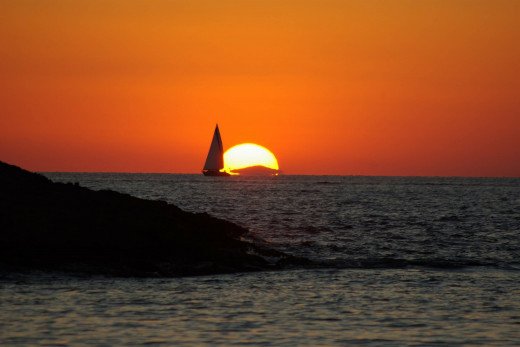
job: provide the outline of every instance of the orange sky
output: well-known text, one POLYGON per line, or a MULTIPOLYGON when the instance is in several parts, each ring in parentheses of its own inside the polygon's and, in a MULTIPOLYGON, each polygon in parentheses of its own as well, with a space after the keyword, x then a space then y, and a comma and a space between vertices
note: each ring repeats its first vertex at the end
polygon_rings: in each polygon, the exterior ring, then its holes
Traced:
POLYGON ((201 172, 216 121, 220 126, 225 149, 242 142, 260 143, 275 153, 284 173, 297 174, 520 176, 520 1, 426 1, 346 1, 268 1, 185 1, 127 0, 43 1, 5 0, 0 3, 0 159, 37 171, 201 172))

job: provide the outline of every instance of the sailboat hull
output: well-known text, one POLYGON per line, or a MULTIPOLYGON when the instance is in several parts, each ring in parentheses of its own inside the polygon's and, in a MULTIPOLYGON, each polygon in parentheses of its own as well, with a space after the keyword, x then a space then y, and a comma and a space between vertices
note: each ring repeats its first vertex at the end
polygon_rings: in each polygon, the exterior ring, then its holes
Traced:
POLYGON ((204 176, 212 176, 225 177, 230 176, 230 174, 226 172, 223 172, 211 170, 203 170, 202 172, 204 176))

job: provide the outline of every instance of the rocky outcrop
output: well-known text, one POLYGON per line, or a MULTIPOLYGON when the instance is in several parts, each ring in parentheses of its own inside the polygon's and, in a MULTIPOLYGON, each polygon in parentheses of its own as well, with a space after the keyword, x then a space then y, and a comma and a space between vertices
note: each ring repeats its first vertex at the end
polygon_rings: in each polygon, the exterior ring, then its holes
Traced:
POLYGON ((86 274, 98 274, 122 276, 170 276, 193 275, 276 269, 283 263, 297 262, 296 258, 241 240, 248 230, 229 222, 207 215, 186 212, 171 204, 161 201, 151 201, 112 191, 94 191, 75 184, 56 183, 39 174, 29 172, 15 166, 0 162, 0 271, 45 270, 62 271, 86 274), (272 263, 265 259, 275 259, 272 263))
POLYGON ((253 166, 240 169, 233 170, 230 172, 237 174, 239 174, 243 176, 274 176, 280 173, 280 171, 263 166, 259 165, 255 166, 253 166))

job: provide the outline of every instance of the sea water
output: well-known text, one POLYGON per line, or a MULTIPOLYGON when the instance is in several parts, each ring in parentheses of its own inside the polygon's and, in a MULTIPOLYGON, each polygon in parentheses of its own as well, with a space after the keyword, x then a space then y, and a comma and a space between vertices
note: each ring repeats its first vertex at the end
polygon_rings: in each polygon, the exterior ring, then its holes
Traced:
POLYGON ((4 274, 0 279, 0 344, 37 344, 60 345, 74 344, 277 345, 497 345, 520 345, 520 179, 303 176, 254 177, 204 177, 200 175, 48 173, 53 181, 76 182, 93 189, 111 189, 144 198, 165 200, 191 212, 206 212, 250 229, 249 240, 313 260, 320 267, 253 273, 162 279, 85 278, 61 274, 4 274))

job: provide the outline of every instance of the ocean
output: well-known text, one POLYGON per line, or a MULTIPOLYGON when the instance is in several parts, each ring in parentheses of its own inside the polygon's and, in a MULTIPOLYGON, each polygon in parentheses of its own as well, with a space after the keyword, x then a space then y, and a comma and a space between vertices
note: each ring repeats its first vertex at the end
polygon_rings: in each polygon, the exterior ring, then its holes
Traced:
POLYGON ((206 212, 250 229, 248 240, 314 261, 315 266, 263 272, 163 279, 147 279, 99 277, 89 278, 56 273, 4 274, 0 275, 0 345, 30 344, 57 345, 81 344, 102 345, 257 345, 261 346, 378 345, 392 346, 417 345, 470 345, 501 346, 520 345, 520 179, 318 176, 238 177, 204 177, 200 175, 88 173, 45 173, 53 181, 72 182, 94 189, 111 189, 143 198, 164 200, 191 212, 206 212))

